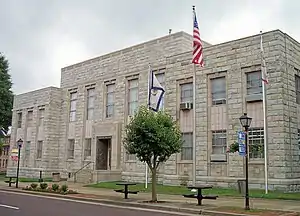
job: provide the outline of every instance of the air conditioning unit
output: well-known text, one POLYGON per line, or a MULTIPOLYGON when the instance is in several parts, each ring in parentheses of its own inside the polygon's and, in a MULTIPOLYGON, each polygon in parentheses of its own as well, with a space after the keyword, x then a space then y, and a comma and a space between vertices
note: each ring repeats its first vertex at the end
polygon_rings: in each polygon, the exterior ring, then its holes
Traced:
POLYGON ((183 103, 181 103, 180 106, 180 110, 189 110, 193 109, 193 103, 187 102, 183 103))

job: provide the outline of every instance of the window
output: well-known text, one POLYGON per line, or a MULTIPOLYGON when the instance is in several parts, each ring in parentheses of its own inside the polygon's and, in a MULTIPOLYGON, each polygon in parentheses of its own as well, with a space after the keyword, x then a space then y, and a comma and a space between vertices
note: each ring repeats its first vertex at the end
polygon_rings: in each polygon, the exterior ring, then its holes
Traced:
POLYGON ((73 159, 74 157, 74 153, 75 141, 74 139, 70 139, 69 141, 68 139, 68 148, 67 155, 67 159, 73 159))
MULTIPOLYGON (((300 129, 298 129, 298 145, 299 153, 300 151, 300 129)), ((300 161, 300 153, 299 154, 298 152, 299 158, 300 161)))
POLYGON ((89 139, 85 139, 85 142, 84 155, 85 160, 86 158, 91 156, 91 138, 87 138, 89 139))
POLYGON ((139 95, 138 88, 138 79, 133 79, 128 81, 129 88, 128 95, 128 115, 132 116, 132 114, 133 116, 138 107, 138 93, 139 95))
POLYGON ((17 124, 18 128, 21 128, 22 126, 22 112, 18 112, 20 113, 17 113, 17 124))
MULTIPOLYGON (((159 73, 155 75, 157 79, 161 86, 165 89, 165 74, 163 73, 159 73)), ((165 94, 164 94, 161 101, 159 109, 163 110, 164 108, 164 102, 165 94)), ((158 70, 161 71, 163 70, 158 70)))
POLYGON ((296 75, 295 76, 295 80, 296 94, 296 103, 299 104, 300 104, 300 77, 296 75))
POLYGON ((29 141, 27 141, 25 145, 25 162, 26 160, 25 164, 28 165, 30 157, 30 148, 31 142, 29 141))
POLYGON ((43 142, 44 141, 38 141, 37 146, 37 156, 36 157, 37 159, 41 159, 42 157, 43 142))
POLYGON ((44 126, 44 117, 45 109, 44 108, 40 108, 39 111, 39 126, 44 126))
POLYGON ((192 103, 193 101, 193 83, 184 83, 186 84, 181 84, 180 87, 181 103, 189 102, 192 103))
POLYGON ((108 118, 113 117, 114 113, 114 96, 115 84, 110 84, 106 85, 106 118, 108 118))
POLYGON ((262 82, 261 71, 257 71, 255 72, 250 72, 246 74, 247 78, 247 95, 260 94, 262 93, 262 82))
POLYGON ((226 130, 221 130, 219 131, 212 131, 212 154, 226 154, 227 143, 226 134, 226 130))
POLYGON ((70 113, 69 118, 70 122, 74 122, 76 119, 76 110, 77 96, 77 92, 74 92, 70 93, 70 113))
POLYGON ((181 160, 192 160, 193 158, 193 133, 191 132, 187 133, 183 133, 182 136, 183 143, 182 147, 181 156, 181 160))
POLYGON ((221 77, 219 78, 211 79, 211 85, 212 101, 212 105, 226 104, 226 81, 225 77, 221 77))
POLYGON ((92 120, 94 118, 94 114, 95 98, 95 88, 89 88, 91 89, 87 89, 87 120, 92 120))
POLYGON ((252 158, 264 158, 264 132, 263 128, 251 128, 249 131, 249 138, 248 136, 249 144, 249 157, 252 158))
POLYGON ((34 111, 30 110, 27 112, 27 127, 32 127, 33 125, 33 112, 34 111))

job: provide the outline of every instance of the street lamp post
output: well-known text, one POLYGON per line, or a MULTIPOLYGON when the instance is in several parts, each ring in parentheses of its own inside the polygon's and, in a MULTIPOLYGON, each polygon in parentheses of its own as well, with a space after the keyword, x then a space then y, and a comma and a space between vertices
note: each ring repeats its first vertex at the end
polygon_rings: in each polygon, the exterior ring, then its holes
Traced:
POLYGON ((241 124, 244 128, 245 130, 245 170, 246 179, 245 198, 245 210, 250 210, 249 199, 249 194, 248 173, 248 156, 249 158, 248 149, 248 132, 252 119, 252 118, 247 116, 247 113, 243 113, 245 114, 239 118, 241 124))
POLYGON ((24 141, 20 138, 17 142, 18 148, 18 156, 17 171, 16 184, 16 188, 18 188, 19 174, 20 160, 21 149, 23 142, 24 141))

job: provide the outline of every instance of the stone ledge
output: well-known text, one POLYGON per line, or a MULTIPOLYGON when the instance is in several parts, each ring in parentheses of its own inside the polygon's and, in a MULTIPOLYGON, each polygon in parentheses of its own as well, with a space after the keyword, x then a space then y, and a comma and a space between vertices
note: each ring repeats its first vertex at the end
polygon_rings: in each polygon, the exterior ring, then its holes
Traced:
POLYGON ((0 187, 0 191, 13 192, 25 194, 29 194, 48 197, 54 197, 67 199, 71 200, 86 201, 97 203, 104 204, 119 206, 135 207, 136 208, 149 209, 165 211, 173 212, 177 212, 189 214, 196 214, 200 215, 204 214, 208 216, 251 216, 247 214, 231 213, 214 211, 201 209, 180 208, 163 205, 155 204, 147 204, 135 202, 121 201, 117 201, 106 199, 98 199, 79 197, 75 197, 71 195, 65 195, 46 193, 30 191, 26 191, 19 189, 9 189, 0 187))

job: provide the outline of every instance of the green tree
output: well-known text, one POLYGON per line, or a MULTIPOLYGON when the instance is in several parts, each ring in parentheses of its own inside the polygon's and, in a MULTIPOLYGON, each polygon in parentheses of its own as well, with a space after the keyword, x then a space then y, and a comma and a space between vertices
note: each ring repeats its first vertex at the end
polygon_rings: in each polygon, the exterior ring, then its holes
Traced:
POLYGON ((181 132, 177 123, 170 115, 165 112, 161 111, 157 112, 157 113, 150 110, 143 106, 139 108, 139 109, 126 127, 125 133, 124 144, 127 153, 136 155, 138 159, 142 162, 146 162, 151 171, 152 176, 152 202, 157 202, 156 181, 157 183, 157 171, 160 164, 168 160, 170 156, 176 153, 179 153, 182 147, 181 132))
POLYGON ((0 130, 3 126, 3 128, 8 129, 8 126, 12 125, 11 124, 12 115, 13 101, 13 94, 11 88, 12 88, 12 84, 11 77, 9 73, 9 65, 8 61, 3 54, 0 53, 0 130))

